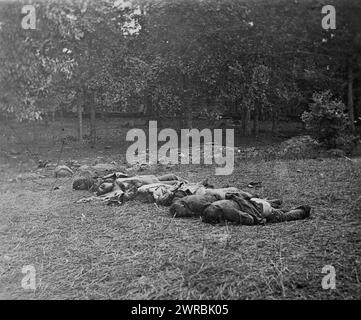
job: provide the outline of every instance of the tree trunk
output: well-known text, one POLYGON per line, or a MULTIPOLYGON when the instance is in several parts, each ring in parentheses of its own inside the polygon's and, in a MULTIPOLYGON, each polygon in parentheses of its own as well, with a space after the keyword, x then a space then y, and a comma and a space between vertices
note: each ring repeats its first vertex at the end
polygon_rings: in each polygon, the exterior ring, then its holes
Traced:
POLYGON ((52 113, 52 122, 55 122, 55 110, 52 110, 51 115, 52 113))
POLYGON ((358 124, 361 117, 361 78, 359 82, 358 80, 358 90, 354 90, 358 92, 356 99, 356 103, 354 108, 355 112, 355 119, 356 117, 358 124))
POLYGON ((244 105, 243 107, 242 118, 242 135, 244 136, 248 136, 251 134, 250 125, 250 109, 248 105, 244 105))
POLYGON ((106 113, 104 109, 100 110, 100 116, 103 121, 105 121, 106 117, 106 113))
POLYGON ((96 108, 93 94, 91 94, 90 107, 90 143, 94 148, 96 141, 96 108))
POLYGON ((155 106, 154 104, 151 96, 147 96, 146 101, 146 111, 148 116, 153 117, 155 112, 155 106))
POLYGON ((266 120, 266 113, 264 108, 260 108, 259 113, 259 119, 262 123, 263 122, 266 120))
POLYGON ((254 114, 253 131, 255 136, 258 136, 259 134, 259 118, 260 114, 259 111, 259 107, 256 103, 254 110, 254 114))
POLYGON ((158 117, 157 120, 157 124, 158 128, 164 129, 163 128, 163 122, 162 118, 158 117))
POLYGON ((271 132, 274 133, 278 133, 278 109, 277 111, 274 107, 272 110, 272 125, 271 132))
POLYGON ((46 129, 47 128, 49 127, 49 115, 48 113, 44 113, 43 118, 46 129))
POLYGON ((192 109, 191 105, 189 101, 187 101, 186 112, 186 126, 188 129, 192 129, 193 127, 193 122, 192 109))
POLYGON ((78 114, 78 139, 79 143, 83 143, 83 119, 82 112, 83 106, 79 104, 77 108, 78 114))
POLYGON ((33 142, 36 144, 38 144, 39 140, 39 137, 37 128, 38 122, 37 120, 33 120, 32 122, 33 136, 33 142))
POLYGON ((61 124, 63 127, 64 121, 64 107, 61 107, 60 112, 60 118, 61 124))
MULTIPOLYGON (((89 107, 90 117, 90 143, 91 147, 95 147, 96 137, 96 129, 95 120, 96 116, 95 114, 96 110, 95 97, 95 93, 91 89, 84 87, 83 86, 83 91, 84 95, 83 96, 85 97, 84 101, 86 101, 89 107)), ((87 44, 86 57, 87 55, 88 65, 91 66, 92 64, 92 58, 93 40, 90 33, 88 33, 85 37, 87 44)), ((89 67, 88 72, 88 78, 91 79, 94 75, 94 69, 89 67)))
POLYGON ((152 110, 152 100, 150 95, 148 91, 149 90, 146 90, 143 96, 143 103, 144 107, 143 114, 147 116, 151 115, 153 111, 152 110))
POLYGON ((186 123, 185 124, 186 128, 187 128, 191 129, 193 126, 192 119, 193 121, 192 113, 191 100, 189 96, 188 83, 188 78, 186 74, 182 74, 181 77, 182 86, 183 90, 183 103, 185 106, 186 117, 185 119, 186 123))
POLYGON ((347 68, 348 81, 347 83, 348 91, 347 98, 348 104, 347 102, 348 108, 348 114, 350 122, 350 128, 353 133, 355 131, 354 116, 354 109, 353 90, 353 78, 352 59, 348 57, 347 68))

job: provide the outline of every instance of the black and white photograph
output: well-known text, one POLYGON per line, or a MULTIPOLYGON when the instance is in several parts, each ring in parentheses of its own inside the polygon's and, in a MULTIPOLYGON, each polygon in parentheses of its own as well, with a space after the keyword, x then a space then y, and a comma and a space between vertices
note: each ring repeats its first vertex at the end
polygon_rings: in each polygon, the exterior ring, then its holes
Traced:
POLYGON ((106 300, 129 301, 122 313, 136 319, 191 316, 229 316, 247 300, 359 300, 361 296, 361 0, 0 0, 0 300, 106 300))

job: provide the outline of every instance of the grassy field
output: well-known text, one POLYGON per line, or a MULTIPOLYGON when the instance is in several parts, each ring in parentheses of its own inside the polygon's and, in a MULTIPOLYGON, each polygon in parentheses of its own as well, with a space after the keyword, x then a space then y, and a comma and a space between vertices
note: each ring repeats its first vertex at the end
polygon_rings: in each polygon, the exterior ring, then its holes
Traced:
MULTIPOLYGON (((35 168, 33 161, 2 161, 0 167, 0 298, 5 299, 357 299, 361 297, 361 159, 332 159, 280 160, 266 161, 254 159, 237 162, 233 175, 215 177, 213 166, 175 166, 174 173, 192 181, 197 181, 207 177, 217 186, 231 185, 250 191, 246 186, 252 181, 262 181, 262 187, 256 190, 261 196, 282 198, 286 208, 308 203, 313 209, 311 219, 263 226, 212 226, 193 219, 175 219, 170 216, 167 208, 133 201, 117 207, 94 203, 75 204, 75 201, 90 194, 84 191, 72 191, 70 178, 55 179, 47 168, 38 172, 42 177, 30 174, 35 168), (36 268, 36 291, 22 289, 22 267, 31 264, 36 268), (326 265, 333 265, 336 271, 336 290, 322 290, 322 268, 326 265)), ((114 148, 105 150, 103 143, 99 149, 67 149, 65 156, 90 165, 97 156, 106 161, 117 160, 121 150, 114 148)), ((38 157, 51 158, 47 150, 52 152, 52 159, 56 161, 59 148, 57 143, 53 148, 42 149, 38 157)), ((148 173, 169 172, 164 168, 156 168, 148 173)))

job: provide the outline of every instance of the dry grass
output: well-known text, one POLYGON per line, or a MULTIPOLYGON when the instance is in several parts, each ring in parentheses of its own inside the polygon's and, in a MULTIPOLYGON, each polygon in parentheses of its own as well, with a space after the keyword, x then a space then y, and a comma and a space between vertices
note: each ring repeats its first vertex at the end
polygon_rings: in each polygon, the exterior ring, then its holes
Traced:
POLYGON ((323 161, 312 160, 242 162, 238 164, 233 175, 229 177, 215 177, 213 167, 178 167, 175 173, 191 180, 200 180, 207 177, 218 186, 232 185, 243 188, 251 181, 263 181, 263 187, 257 190, 260 195, 271 197, 282 197, 287 207, 309 203, 314 209, 312 219, 301 221, 263 226, 211 226, 192 219, 173 219, 165 208, 131 201, 120 207, 105 206, 101 204, 77 204, 73 202, 89 193, 71 190, 71 180, 47 178, 14 183, 7 182, 11 172, 8 167, 3 167, 0 204, 0 298, 49 299, 358 299, 361 295, 361 240, 360 221, 361 161, 356 159, 352 162, 345 159, 327 159, 323 161), (37 290, 29 292, 21 288, 22 270, 23 265, 35 265, 37 290), (336 270, 336 289, 328 292, 322 289, 322 266, 332 264, 336 270), (58 190, 50 190, 54 184, 62 188, 58 190))

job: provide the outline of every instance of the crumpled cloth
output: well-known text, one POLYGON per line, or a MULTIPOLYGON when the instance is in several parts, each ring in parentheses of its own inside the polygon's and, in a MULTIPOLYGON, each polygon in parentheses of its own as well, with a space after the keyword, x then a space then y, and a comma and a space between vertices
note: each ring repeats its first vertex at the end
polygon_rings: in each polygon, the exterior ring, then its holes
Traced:
POLYGON ((199 195, 203 195, 214 196, 219 200, 223 200, 226 199, 226 194, 235 194, 239 196, 247 198, 251 198, 252 196, 251 194, 243 191, 235 187, 218 188, 214 189, 208 188, 203 187, 196 190, 195 194, 199 195))
POLYGON ((86 177, 78 177, 73 183, 73 188, 77 190, 82 190, 86 189, 94 192, 100 198, 90 197, 78 200, 79 203, 84 202, 88 202, 97 200, 108 203, 108 204, 113 203, 119 204, 125 201, 131 200, 137 197, 141 200, 149 202, 155 202, 162 205, 170 205, 174 197, 176 190, 189 182, 173 174, 167 174, 162 176, 148 175, 143 175, 128 177, 121 173, 118 172, 98 178, 88 176, 86 177))
POLYGON ((266 220, 263 215, 264 206, 262 205, 266 202, 257 201, 253 201, 252 202, 251 197, 246 197, 242 195, 233 194, 231 193, 227 193, 226 195, 226 199, 231 200, 238 204, 239 208, 240 211, 248 214, 252 216, 255 224, 263 224, 267 221, 266 220))
POLYGON ((175 185, 171 185, 160 183, 155 183, 147 185, 142 186, 137 189, 137 194, 135 198, 138 200, 145 202, 154 202, 161 205, 168 206, 172 203, 175 195, 175 191, 179 189, 182 186, 183 182, 179 182, 175 185))

